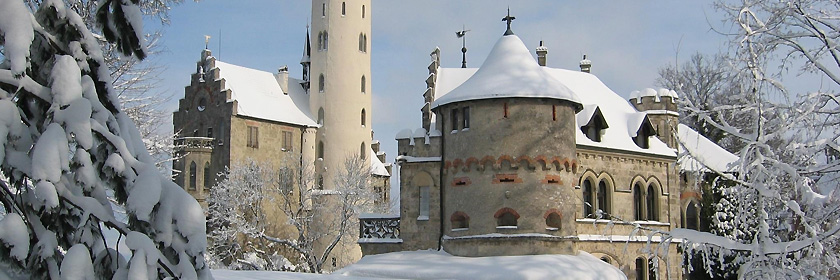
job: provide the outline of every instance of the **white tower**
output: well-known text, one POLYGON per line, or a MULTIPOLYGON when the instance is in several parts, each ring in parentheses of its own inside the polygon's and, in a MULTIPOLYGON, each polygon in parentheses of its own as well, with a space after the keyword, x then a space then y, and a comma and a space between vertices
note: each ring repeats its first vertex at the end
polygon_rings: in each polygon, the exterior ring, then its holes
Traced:
POLYGON ((344 160, 349 156, 369 157, 371 141, 371 70, 370 57, 371 13, 370 0, 312 0, 310 67, 309 71, 310 83, 310 109, 322 126, 316 136, 316 157, 324 160, 316 160, 316 170, 321 178, 323 188, 330 189, 336 172, 343 168, 344 160))

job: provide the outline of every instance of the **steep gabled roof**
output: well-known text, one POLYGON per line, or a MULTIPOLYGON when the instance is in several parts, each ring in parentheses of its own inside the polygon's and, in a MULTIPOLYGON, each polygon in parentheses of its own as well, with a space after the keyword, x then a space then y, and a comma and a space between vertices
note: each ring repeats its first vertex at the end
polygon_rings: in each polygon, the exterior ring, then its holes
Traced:
POLYGON ((225 89, 231 90, 231 98, 228 102, 237 101, 237 115, 303 126, 314 127, 318 126, 309 112, 308 98, 297 80, 289 78, 288 94, 284 93, 280 86, 276 75, 269 72, 239 66, 215 60, 215 65, 219 70, 219 78, 225 80, 225 89))
POLYGON ((738 170, 736 164, 739 159, 739 157, 727 151, 689 127, 683 124, 679 124, 677 135, 680 143, 679 148, 680 154, 678 162, 682 171, 707 171, 712 170, 720 172, 734 172, 738 170))

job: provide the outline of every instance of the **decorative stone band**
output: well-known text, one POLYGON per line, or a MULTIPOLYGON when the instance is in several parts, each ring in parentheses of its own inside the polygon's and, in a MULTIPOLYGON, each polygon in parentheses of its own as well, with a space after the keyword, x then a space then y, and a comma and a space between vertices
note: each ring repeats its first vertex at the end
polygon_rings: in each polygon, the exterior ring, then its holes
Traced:
POLYGON ((214 138, 198 137, 184 137, 175 139, 175 150, 179 152, 182 151, 212 151, 214 147, 214 138))
POLYGON ((457 159, 444 161, 444 172, 447 173, 457 174, 459 172, 468 172, 474 168, 478 171, 484 171, 489 165, 494 171, 499 171, 503 169, 503 163, 507 162, 512 170, 523 168, 533 170, 540 168, 543 170, 556 170, 577 173, 578 163, 576 159, 563 158, 559 157, 549 157, 542 155, 533 158, 524 155, 514 158, 508 155, 503 155, 496 158, 488 155, 480 159, 474 157, 470 157, 466 159, 457 159))

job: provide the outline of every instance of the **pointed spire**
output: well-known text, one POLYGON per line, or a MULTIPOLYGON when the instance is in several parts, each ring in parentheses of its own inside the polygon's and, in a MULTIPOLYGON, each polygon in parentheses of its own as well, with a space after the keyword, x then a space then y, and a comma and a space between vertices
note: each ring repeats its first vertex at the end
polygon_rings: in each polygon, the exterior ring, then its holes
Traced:
POLYGON ((511 29, 511 22, 517 18, 510 16, 510 10, 508 6, 507 12, 507 16, 503 18, 502 17, 502 21, 506 21, 507 23, 507 29, 505 33, 504 34, 505 36, 510 35, 514 35, 514 34, 511 29))
POLYGON ((457 31, 456 34, 457 37, 462 39, 462 50, 461 48, 462 54, 462 63, 461 68, 467 68, 466 59, 466 55, 467 49, 465 43, 465 38, 466 33, 471 30, 466 30, 464 26, 461 31, 457 31))
POLYGON ((302 59, 301 60, 301 64, 310 62, 310 56, 311 50, 310 41, 309 26, 307 23, 306 28, 306 32, 305 43, 303 51, 302 59))

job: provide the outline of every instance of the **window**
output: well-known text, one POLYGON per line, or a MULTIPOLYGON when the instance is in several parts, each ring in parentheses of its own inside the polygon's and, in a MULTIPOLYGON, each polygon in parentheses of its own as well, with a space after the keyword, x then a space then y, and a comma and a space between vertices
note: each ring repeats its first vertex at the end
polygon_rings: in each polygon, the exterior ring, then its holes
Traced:
POLYGON ((640 257, 635 260, 635 265, 636 279, 642 280, 646 279, 647 273, 648 272, 647 265, 647 261, 644 257, 640 257))
POLYGON ((209 192, 210 188, 212 187, 214 182, 213 183, 212 173, 210 170, 210 166, 209 162, 206 162, 204 166, 203 174, 204 180, 204 189, 205 193, 209 192))
POLYGON ((325 78, 323 74, 322 73, 319 77, 318 85, 319 87, 319 92, 324 92, 325 88, 325 78))
POLYGON ((318 142, 317 151, 318 158, 324 159, 324 145, 323 141, 318 142))
POLYGON ((342 6, 341 15, 344 16, 346 15, 346 2, 342 2, 342 6))
POLYGON ((206 137, 209 138, 213 138, 213 129, 212 127, 208 127, 206 133, 206 137))
POLYGON ((293 146, 292 132, 290 131, 283 131, 282 134, 282 149, 285 151, 291 151, 293 146))
POLYGON ((367 53, 367 39, 366 35, 367 34, 363 35, 363 52, 367 53))
POLYGON ((418 220, 428 220, 430 213, 430 192, 429 194, 430 186, 421 186, 419 189, 420 193, 419 202, 419 213, 418 220))
POLYGON ((608 264, 611 264, 610 258, 606 256, 603 256, 599 259, 602 261, 608 264))
POLYGON ((323 18, 326 14, 326 3, 322 3, 322 16, 323 18))
POLYGON ((196 190, 196 179, 197 167, 195 162, 191 162, 189 172, 189 190, 196 190))
POLYGON ((458 211, 451 215, 450 222, 451 220, 452 228, 453 230, 460 229, 468 229, 469 227, 469 221, 470 219, 468 215, 462 212, 458 211))
POLYGON ((657 278, 656 268, 653 262, 657 259, 651 259, 649 263, 648 264, 648 279, 651 280, 656 280, 657 278))
POLYGON ((503 117, 506 118, 508 117, 508 104, 505 102, 503 105, 503 117))
POLYGON ((323 36, 323 50, 327 50, 328 48, 328 35, 327 31, 324 31, 323 36))
POLYGON ((205 110, 206 108, 206 98, 201 98, 199 101, 197 108, 198 111, 201 112, 205 110))
POLYGON ((451 119, 452 130, 454 131, 459 129, 458 127, 459 123, 458 120, 458 116, 459 112, 458 109, 452 109, 450 113, 451 119))
POLYGON ((594 202, 593 197, 594 193, 592 188, 592 184, 590 180, 584 180, 582 188, 583 195, 583 199, 584 203, 583 202, 584 217, 588 218, 594 216, 593 209, 594 202))
POLYGON ((649 147, 649 140, 648 136, 643 135, 641 132, 639 133, 638 133, 636 137, 633 137, 634 143, 639 147, 644 149, 648 149, 649 147))
POLYGON ((361 125, 363 128, 366 124, 366 113, 365 109, 362 109, 361 112, 361 125))
POLYGON ((654 221, 658 220, 658 207, 657 193, 654 185, 649 185, 647 191, 646 197, 647 219, 654 221))
POLYGON ((547 215, 545 219, 546 225, 549 228, 555 229, 559 230, 562 226, 562 219, 560 215, 561 214, 558 214, 556 210, 551 212, 547 215))
POLYGON ((364 18, 365 18, 366 12, 365 7, 366 6, 362 5, 361 10, 361 17, 364 18))
POLYGON ((319 50, 323 50, 323 46, 324 38, 323 31, 318 33, 318 40, 317 49, 319 50))
POLYGON ((366 149, 365 144, 363 141, 360 146, 360 155, 361 159, 365 159, 366 157, 366 149))
POLYGON ((695 201, 690 201, 685 211, 685 217, 684 228, 692 229, 695 230, 699 230, 699 207, 695 201))
POLYGON ((609 204, 607 190, 607 183, 603 180, 599 182, 597 195, 598 205, 598 209, 603 212, 602 216, 598 218, 604 219, 609 217, 609 204))
POLYGON ((643 194, 641 193, 642 189, 641 185, 638 183, 634 185, 632 190, 633 194, 634 210, 634 220, 646 220, 646 217, 644 216, 645 212, 643 208, 643 194))
POLYGON ((278 171, 278 182, 280 191, 285 194, 293 194, 293 184, 295 177, 293 169, 288 167, 281 167, 278 171))
POLYGON ((366 93, 366 77, 363 75, 361 78, 361 91, 362 93, 366 93))
POLYGON ((494 217, 497 221, 497 227, 513 227, 517 226, 517 221, 520 216, 516 211, 510 208, 506 207, 499 210, 495 213, 494 217))
POLYGON ((464 107, 463 109, 462 107, 463 117, 463 128, 466 129, 470 127, 470 108, 468 107, 464 107))
POLYGON ((324 188, 324 179, 322 174, 319 174, 318 177, 317 187, 319 190, 323 190, 324 188))
POLYGON ((320 125, 324 125, 324 123, 325 113, 323 108, 319 108, 318 115, 318 124, 320 125))
POLYGON ((259 146, 258 135, 258 127, 252 126, 248 126, 247 141, 247 147, 256 148, 260 147, 259 146))
POLYGON ((557 120, 556 115, 556 105, 552 105, 552 120, 555 121, 557 120))

